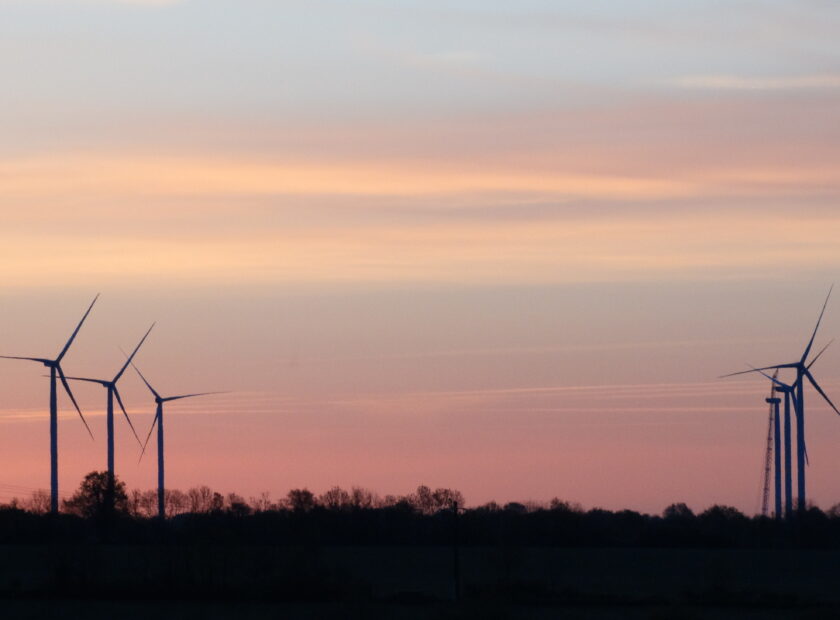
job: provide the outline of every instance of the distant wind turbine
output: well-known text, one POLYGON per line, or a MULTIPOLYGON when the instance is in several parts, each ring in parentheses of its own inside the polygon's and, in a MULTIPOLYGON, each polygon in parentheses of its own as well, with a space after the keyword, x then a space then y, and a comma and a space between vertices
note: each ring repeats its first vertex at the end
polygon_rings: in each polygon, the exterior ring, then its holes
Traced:
POLYGON ((127 413, 117 387, 118 382, 154 327, 153 323, 113 379, 105 380, 77 377, 68 377, 69 380, 93 383, 103 386, 107 391, 107 455, 108 477, 111 492, 112 491, 115 479, 114 454, 114 399, 116 399, 138 443, 142 446, 142 443, 127 413))
MULTIPOLYGON (((779 405, 781 401, 776 395, 776 385, 771 382, 771 389, 770 396, 764 400, 770 405, 764 464, 764 482, 762 492, 761 512, 762 516, 766 516, 769 510, 770 476, 775 473, 774 481, 775 485, 775 505, 774 514, 776 519, 781 519, 782 512, 781 478, 782 472, 781 467, 780 426, 779 405), (775 472, 772 471, 775 460, 775 472)), ((774 379, 778 374, 777 370, 774 374, 774 379)))
MULTIPOLYGON (((794 404, 794 411, 797 407, 797 400, 793 386, 786 384, 778 379, 778 371, 772 376, 761 370, 753 369, 770 380, 776 392, 784 393, 784 483, 785 487, 784 502, 784 516, 789 519, 792 514, 792 483, 791 414, 791 400, 794 404)), ((779 407, 780 399, 771 397, 767 402, 776 401, 770 404, 775 404, 775 440, 776 462, 776 515, 779 519, 782 514, 780 509, 781 483, 781 473, 779 407)), ((807 447, 803 445, 806 461, 807 459, 807 447)))
POLYGON ((92 439, 93 435, 74 397, 61 366, 61 362, 77 335, 99 297, 98 293, 56 359, 10 356, 0 356, 0 358, 32 361, 41 363, 50 370, 50 426, 51 480, 51 500, 50 509, 53 514, 58 514, 58 459, 57 436, 57 379, 60 379, 63 386, 92 439))
POLYGON ((839 416, 840 412, 825 392, 820 386, 810 371, 811 368, 822 355, 831 343, 827 344, 809 363, 807 361, 833 289, 833 284, 827 296, 812 335, 800 359, 794 362, 763 367, 729 374, 726 377, 777 369, 792 369, 796 371, 796 380, 789 386, 794 402, 797 432, 797 481, 798 493, 797 510, 803 512, 806 508, 805 463, 807 457, 805 443, 805 414, 804 401, 805 391, 804 378, 808 380, 814 388, 839 416))
POLYGON ((146 440, 143 446, 142 457, 157 423, 158 483, 158 515, 161 519, 165 518, 165 496, 164 465, 164 426, 163 407, 164 403, 184 399, 223 393, 224 392, 214 392, 198 393, 168 397, 162 397, 151 385, 136 365, 132 363, 133 367, 154 397, 156 404, 156 414, 146 440))

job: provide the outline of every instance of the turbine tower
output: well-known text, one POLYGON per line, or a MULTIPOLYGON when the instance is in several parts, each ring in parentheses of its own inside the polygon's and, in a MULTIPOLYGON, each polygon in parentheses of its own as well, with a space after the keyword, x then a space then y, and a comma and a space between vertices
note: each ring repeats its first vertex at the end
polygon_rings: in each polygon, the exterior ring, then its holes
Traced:
POLYGON ((61 366, 61 362, 66 354, 88 316, 99 297, 97 294, 56 359, 10 356, 0 356, 0 358, 32 361, 40 363, 50 369, 50 450, 51 458, 50 462, 51 486, 50 510, 52 514, 58 514, 58 459, 57 436, 57 382, 59 378, 63 386, 92 439, 93 435, 85 419, 71 390, 66 377, 61 366))
POLYGON ((143 445, 127 413, 117 387, 118 382, 154 327, 153 323, 113 379, 105 380, 77 377, 68 377, 68 380, 87 382, 102 385, 107 391, 107 459, 109 488, 112 492, 115 479, 114 454, 114 401, 115 397, 139 445, 143 445))
POLYGON ((156 425, 157 423, 158 487, 158 515, 160 519, 165 519, 165 492, 164 469, 164 428, 163 407, 164 403, 184 399, 222 393, 218 392, 199 393, 168 397, 162 397, 151 385, 143 375, 137 366, 132 363, 133 367, 154 397, 156 404, 156 414, 141 453, 141 460, 156 425))
MULTIPOLYGON (((791 427, 791 401, 796 411, 797 406, 797 399, 793 386, 784 383, 777 378, 778 371, 771 376, 763 371, 755 370, 771 381, 775 391, 783 393, 785 397, 784 416, 784 435, 785 439, 784 452, 785 500, 785 517, 789 518, 792 514, 793 510, 792 487, 792 459, 791 440, 792 436, 791 427)), ((807 447, 803 438, 803 450, 805 459, 807 463, 807 447)), ((778 420, 778 403, 775 408, 778 420)), ((778 466, 778 441, 777 443, 777 468, 778 466)))
MULTIPOLYGON (((833 289, 833 285, 827 296, 812 335, 800 359, 794 362, 763 367, 729 374, 724 377, 728 377, 757 372, 767 375, 763 371, 782 369, 792 369, 796 371, 796 380, 788 387, 793 401, 796 419, 797 451, 797 510, 802 513, 806 507, 805 462, 807 458, 805 444, 805 409, 804 405, 805 381, 806 377, 813 387, 839 416, 840 412, 813 376, 809 370, 822 355, 831 343, 827 344, 809 363, 807 360, 810 353, 833 289)), ((773 381, 780 385, 778 380, 773 381)))
MULTIPOLYGON (((764 401, 770 405, 764 465, 764 480, 762 496, 761 512, 762 516, 766 516, 769 509, 769 499, 771 474, 774 479, 774 515, 776 519, 780 519, 782 515, 781 472, 780 424, 779 413, 779 405, 781 401, 776 395, 776 383, 771 383, 771 395, 764 401)), ((779 375, 777 370, 773 377, 779 375)))

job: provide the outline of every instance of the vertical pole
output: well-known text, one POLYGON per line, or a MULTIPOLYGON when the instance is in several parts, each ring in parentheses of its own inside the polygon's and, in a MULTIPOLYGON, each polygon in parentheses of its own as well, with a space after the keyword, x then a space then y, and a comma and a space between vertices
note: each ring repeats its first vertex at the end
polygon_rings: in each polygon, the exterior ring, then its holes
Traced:
POLYGON ((113 484, 115 475, 114 460, 114 397, 113 386, 109 385, 107 389, 107 459, 108 475, 110 483, 113 484))
POLYGON ((456 602, 460 602, 461 596, 460 556, 459 551, 459 521, 458 502, 454 501, 452 506, 453 512, 453 563, 454 597, 456 602))
POLYGON ((774 405, 774 447, 775 469, 775 475, 774 479, 775 485, 775 518, 778 520, 782 518, 782 466, 781 441, 780 400, 776 399, 774 405))
POLYGON ((163 404, 159 402, 157 405, 157 415, 158 427, 157 431, 158 453, 158 514, 161 519, 165 519, 165 498, 164 475, 164 435, 163 404))
POLYGON ((51 366, 50 379, 50 449, 51 459, 50 463, 51 489, 51 500, 50 509, 52 514, 57 514, 59 509, 58 502, 58 460, 57 437, 57 370, 55 366, 51 366))
POLYGON ((800 369, 798 379, 798 396, 796 405, 797 415, 797 470, 798 492, 798 511, 801 513, 805 511, 806 507, 805 466, 805 439, 804 437, 805 429, 804 386, 804 378, 800 369))
POLYGON ((792 514, 792 467, 791 424, 791 414, 790 409, 791 391, 786 388, 785 393, 784 429, 785 451, 785 518, 790 518, 792 514))
POLYGON ((114 456, 114 423, 113 414, 114 400, 113 385, 107 385, 107 465, 108 469, 105 505, 106 514, 112 514, 115 507, 115 479, 114 456))

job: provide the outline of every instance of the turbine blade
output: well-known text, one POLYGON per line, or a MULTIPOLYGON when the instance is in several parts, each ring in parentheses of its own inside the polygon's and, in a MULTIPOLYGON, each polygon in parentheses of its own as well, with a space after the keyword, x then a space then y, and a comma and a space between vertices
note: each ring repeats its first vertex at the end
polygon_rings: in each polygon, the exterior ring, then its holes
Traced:
POLYGON ((833 290, 833 283, 829 291, 819 316, 817 323, 800 362, 804 364, 807 358, 810 353, 815 338, 820 325, 830 297, 833 290))
POLYGON ((119 406, 123 413, 139 445, 142 447, 142 443, 128 414, 122 400, 118 390, 115 385, 113 389, 119 406))
MULTIPOLYGON (((71 376, 69 377, 64 377, 69 381, 76 381, 93 383, 102 385, 107 387, 108 382, 104 380, 99 380, 95 379, 78 377, 71 376)), ((49 375, 44 375, 47 376, 49 375)))
POLYGON ((72 334, 70 338, 62 350, 55 361, 60 362, 64 357, 75 338, 99 297, 99 294, 97 294, 90 305, 76 328, 72 334))
POLYGON ((769 370, 788 368, 796 368, 799 364, 793 363, 791 364, 783 364, 770 366, 759 368, 750 367, 752 370, 741 371, 724 375, 718 378, 725 378, 769 370))
POLYGON ((148 443, 151 437, 154 430, 156 424, 157 424, 159 419, 160 409, 157 410, 148 434, 146 439, 142 446, 142 449, 140 457, 139 462, 141 461, 144 455, 147 448, 148 443))
POLYGON ((770 380, 773 384, 773 390, 775 393, 775 386, 778 385, 784 387, 789 387, 781 381, 777 379, 778 372, 771 376, 760 369, 753 369, 754 371, 759 373, 770 380))
POLYGON ((5 359, 24 360, 37 362, 42 363, 48 363, 53 360, 48 360, 44 358, 25 357, 15 356, 0 356, 0 359, 5 359))
POLYGON ((161 398, 159 394, 157 393, 144 376, 136 365, 132 362, 131 364, 132 366, 140 377, 147 387, 155 397, 157 399, 161 398))
POLYGON ((835 340, 833 339, 827 343, 823 348, 812 360, 805 368, 810 369, 835 340))
POLYGON ((203 396, 221 394, 230 393, 228 392, 209 392, 205 393, 200 393, 190 394, 172 397, 167 397, 169 398, 161 399, 165 402, 168 402, 183 399, 203 396))
POLYGON ((60 365, 56 366, 61 381, 64 388, 71 400, 91 438, 94 439, 92 432, 82 413, 76 400, 71 390, 68 382, 60 365))
POLYGON ((154 327, 156 323, 153 323, 147 331, 139 343, 128 358, 126 362, 120 370, 112 382, 116 383, 124 373, 127 368, 132 362, 133 359, 147 338, 154 327))
POLYGON ((818 384, 809 370, 805 370, 805 374, 813 386, 818 392, 826 401, 839 416, 840 412, 831 400, 818 384))

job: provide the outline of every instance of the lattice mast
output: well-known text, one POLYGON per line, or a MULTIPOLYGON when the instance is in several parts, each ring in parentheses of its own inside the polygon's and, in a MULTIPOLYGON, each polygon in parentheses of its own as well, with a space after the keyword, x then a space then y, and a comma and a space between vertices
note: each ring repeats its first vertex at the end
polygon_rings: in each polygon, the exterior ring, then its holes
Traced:
MULTIPOLYGON (((764 467, 764 480, 762 496, 761 513, 764 517, 768 515, 769 507, 769 497, 771 485, 773 457, 774 457, 774 439, 775 405, 770 402, 769 407, 768 427, 764 467)), ((776 383, 772 380, 771 387, 770 399, 775 398, 776 392, 776 383)), ((773 375, 774 379, 778 378, 778 368, 773 375)))

